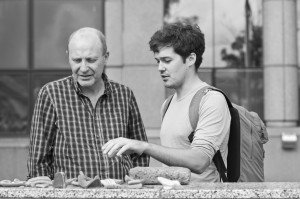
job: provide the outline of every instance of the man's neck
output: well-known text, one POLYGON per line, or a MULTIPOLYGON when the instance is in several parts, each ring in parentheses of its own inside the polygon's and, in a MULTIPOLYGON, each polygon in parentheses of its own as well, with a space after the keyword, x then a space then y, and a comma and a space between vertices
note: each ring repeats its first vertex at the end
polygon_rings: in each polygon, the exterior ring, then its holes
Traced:
POLYGON ((93 105, 95 108, 95 106, 97 102, 101 95, 102 96, 104 94, 105 88, 104 82, 102 78, 99 82, 92 87, 90 87, 82 88, 82 91, 85 96, 89 98, 93 105))
POLYGON ((179 87, 175 89, 177 94, 177 97, 180 98, 184 97, 187 94, 191 91, 195 89, 203 82, 198 76, 199 75, 195 73, 190 77, 185 79, 187 80, 179 87))

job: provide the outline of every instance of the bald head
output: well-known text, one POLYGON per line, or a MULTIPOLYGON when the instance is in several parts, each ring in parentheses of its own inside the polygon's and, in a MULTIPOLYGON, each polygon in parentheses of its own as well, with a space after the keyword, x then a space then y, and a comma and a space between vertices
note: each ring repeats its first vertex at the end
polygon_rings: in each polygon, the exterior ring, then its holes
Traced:
POLYGON ((102 46, 102 55, 105 55, 107 51, 107 48, 106 41, 105 37, 102 32, 94 28, 86 27, 85 27, 77 30, 70 35, 68 43, 68 49, 70 49, 70 44, 71 46, 73 42, 79 39, 86 38, 90 38, 97 37, 97 41, 98 41, 100 46, 102 46))

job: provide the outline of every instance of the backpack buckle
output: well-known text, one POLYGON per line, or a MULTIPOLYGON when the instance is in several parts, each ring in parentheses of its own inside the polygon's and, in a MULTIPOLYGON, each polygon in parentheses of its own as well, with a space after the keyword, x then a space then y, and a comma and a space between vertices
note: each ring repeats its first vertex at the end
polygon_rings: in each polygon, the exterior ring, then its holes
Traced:
POLYGON ((205 96, 207 93, 208 92, 211 90, 210 88, 206 88, 203 92, 205 96))

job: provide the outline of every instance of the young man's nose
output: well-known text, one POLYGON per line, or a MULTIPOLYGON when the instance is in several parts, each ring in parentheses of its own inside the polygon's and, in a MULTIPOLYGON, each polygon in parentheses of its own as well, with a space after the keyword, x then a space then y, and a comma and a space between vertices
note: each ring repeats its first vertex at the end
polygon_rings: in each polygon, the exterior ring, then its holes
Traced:
POLYGON ((161 62, 159 62, 158 65, 158 70, 160 71, 164 71, 165 69, 165 67, 163 63, 161 62))

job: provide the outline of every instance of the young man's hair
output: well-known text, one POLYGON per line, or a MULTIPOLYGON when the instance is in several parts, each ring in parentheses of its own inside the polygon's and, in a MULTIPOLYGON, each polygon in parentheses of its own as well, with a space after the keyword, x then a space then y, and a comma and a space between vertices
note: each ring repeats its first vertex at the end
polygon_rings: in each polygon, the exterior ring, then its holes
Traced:
POLYGON ((156 31, 149 41, 150 49, 155 53, 159 52, 160 49, 164 47, 173 47, 174 51, 182 57, 184 64, 186 59, 191 53, 195 53, 196 55, 195 69, 197 71, 201 64, 203 59, 202 56, 205 50, 205 42, 204 35, 200 29, 198 25, 192 25, 178 22, 164 25, 160 30, 156 31))

